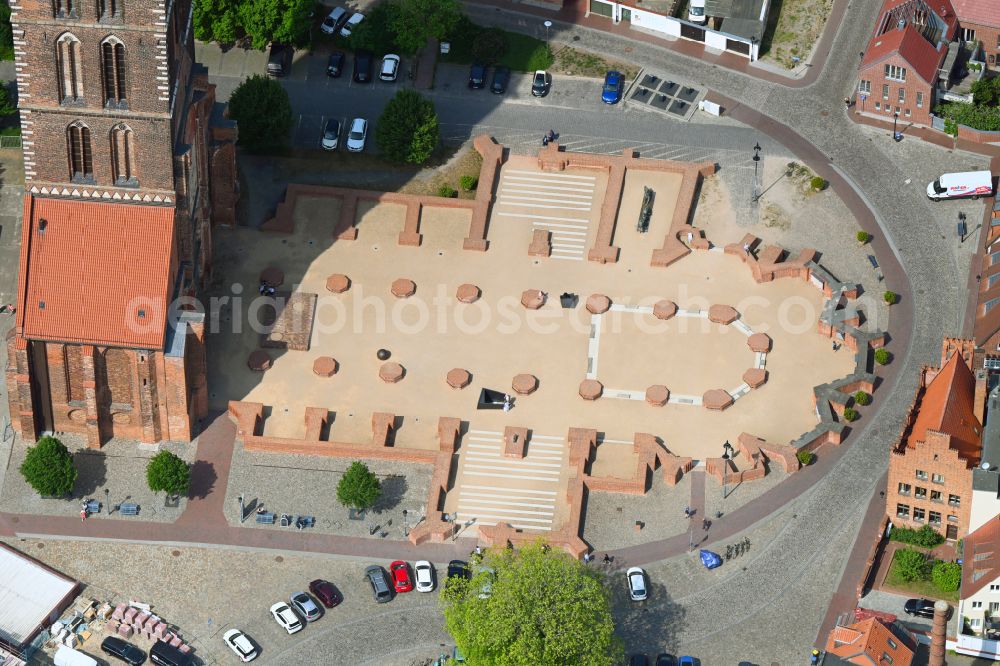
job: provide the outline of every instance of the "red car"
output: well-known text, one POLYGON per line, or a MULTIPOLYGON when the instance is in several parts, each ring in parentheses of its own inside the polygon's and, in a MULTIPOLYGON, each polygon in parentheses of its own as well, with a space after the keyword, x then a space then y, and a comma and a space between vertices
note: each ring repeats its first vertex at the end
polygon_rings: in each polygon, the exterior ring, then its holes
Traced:
POLYGON ((317 579, 309 583, 309 589, 312 594, 317 597, 326 608, 333 608, 342 602, 343 598, 341 594, 333 584, 325 580, 317 579))
POLYGON ((396 592, 400 593, 412 591, 414 587, 409 565, 403 561, 393 561, 390 566, 390 572, 396 592))

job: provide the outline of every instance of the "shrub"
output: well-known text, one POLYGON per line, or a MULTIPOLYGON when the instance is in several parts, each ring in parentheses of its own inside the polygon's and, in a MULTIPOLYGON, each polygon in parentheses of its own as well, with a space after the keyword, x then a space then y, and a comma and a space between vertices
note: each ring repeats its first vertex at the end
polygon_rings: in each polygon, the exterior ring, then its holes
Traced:
POLYGON ((885 365, 890 362, 891 357, 890 353, 884 348, 878 348, 874 353, 874 360, 880 365, 885 365))
POLYGON ((899 542, 926 548, 932 548, 944 542, 944 537, 938 532, 928 525, 924 525, 916 530, 910 528, 898 527, 893 527, 890 534, 891 539, 899 542))
POLYGON ((909 582, 924 580, 928 578, 930 566, 927 557, 924 553, 910 549, 901 549, 896 551, 894 558, 894 565, 897 575, 903 580, 909 582))
POLYGON ((813 452, 805 450, 801 450, 797 452, 796 456, 798 460, 803 466, 807 466, 812 464, 815 460, 816 456, 813 452))
POLYGON ((438 191, 438 196, 446 198, 452 198, 457 195, 457 191, 449 185, 442 185, 438 191))
POLYGON ((17 113, 17 108, 12 99, 6 82, 0 81, 0 123, 7 117, 17 113))
POLYGON ((853 396, 855 403, 861 406, 865 406, 870 404, 872 399, 871 395, 863 391, 857 391, 853 396))
POLYGON ((414 90, 406 89, 399 91, 386 105, 375 128, 375 142, 384 157, 398 163, 422 164, 429 158, 437 146, 439 139, 439 128, 438 119, 433 103, 414 90))
POLYGON ((146 474, 149 488, 155 492, 163 491, 171 495, 187 495, 190 483, 190 465, 171 452, 164 450, 156 454, 148 463, 146 474))
POLYGON ((0 60, 14 60, 12 27, 10 21, 11 10, 8 2, 0 2, 0 60))
POLYGON ((825 189, 828 184, 826 180, 819 176, 814 176, 810 181, 810 187, 815 191, 821 191, 825 189))
MULTIPOLYGON (((950 102, 942 105, 934 112, 946 119, 945 131, 949 133, 948 119, 956 125, 964 125, 982 131, 1000 131, 1000 107, 983 105, 978 105, 960 102, 950 102)), ((957 134, 957 126, 954 133, 957 134)))
POLYGON ((508 46, 507 33, 497 28, 487 28, 482 30, 476 38, 472 46, 472 52, 474 59, 478 62, 489 65, 494 64, 506 54, 508 46))
POLYGON ((392 26, 399 13, 398 5, 391 2, 382 2, 372 7, 371 11, 366 13, 366 19, 352 30, 349 40, 349 44, 352 50, 367 50, 377 53, 397 53, 401 51, 396 42, 395 33, 392 26))
POLYGON ((897 300, 898 296, 895 292, 891 291, 885 291, 883 295, 883 299, 887 305, 893 305, 897 300))
POLYGON ((843 416, 846 421, 851 422, 855 421, 859 416, 858 412, 854 409, 850 407, 844 408, 843 416))
POLYGON ((476 176, 466 175, 460 178, 460 186, 462 190, 467 191, 471 191, 476 189, 478 184, 478 179, 476 176))
POLYGON ((337 488, 337 499, 342 505, 359 510, 367 509, 374 505, 381 495, 381 489, 380 482, 376 475, 370 471, 366 464, 355 460, 348 468, 339 482, 337 488))
POLYGON ((931 573, 931 580, 941 593, 950 593, 958 590, 961 582, 961 565, 950 562, 938 561, 933 566, 931 573))
POLYGON ((78 474, 74 466, 72 456, 66 447, 57 438, 46 436, 38 440, 35 446, 28 448, 26 457, 20 467, 20 472, 28 484, 41 495, 52 496, 63 496, 71 492, 78 474))
POLYGON ((232 93, 229 103, 229 116, 239 123, 239 144, 251 150, 265 150, 282 147, 287 143, 293 122, 292 108, 287 92, 276 80, 260 75, 253 75, 241 83, 232 93))
POLYGON ((858 231, 856 237, 858 242, 862 244, 868 243, 871 239, 871 235, 865 231, 858 231))

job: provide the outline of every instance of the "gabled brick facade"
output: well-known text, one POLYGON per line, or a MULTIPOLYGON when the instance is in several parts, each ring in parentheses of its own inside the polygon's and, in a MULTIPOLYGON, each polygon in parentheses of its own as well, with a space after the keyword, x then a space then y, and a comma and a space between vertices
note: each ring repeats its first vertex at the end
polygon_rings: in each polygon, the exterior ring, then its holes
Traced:
POLYGON ((211 274, 212 225, 235 225, 236 178, 235 125, 223 117, 204 68, 195 63, 190 0, 11 0, 25 168, 26 201, 19 272, 18 321, 8 341, 8 391, 13 425, 28 439, 47 431, 84 432, 93 447, 114 436, 144 440, 190 439, 207 408, 203 323, 192 311, 148 318, 145 306, 134 308, 134 301, 155 303, 163 314, 178 297, 195 295, 211 274), (77 309, 59 293, 58 284, 86 284, 77 309), (138 338, 131 329, 137 316, 160 327, 138 338), (43 203, 54 198, 64 202, 50 225, 43 203), (56 261, 44 254, 55 242, 64 249, 56 261), (74 230, 89 229, 74 252, 74 230), (86 275, 73 275, 73 266, 85 266, 86 275), (156 271, 152 282, 135 278, 156 271), (118 216, 104 206, 125 207, 118 216), (113 247, 120 252, 101 252, 102 247, 113 247), (119 251, 131 243, 135 252, 119 251))

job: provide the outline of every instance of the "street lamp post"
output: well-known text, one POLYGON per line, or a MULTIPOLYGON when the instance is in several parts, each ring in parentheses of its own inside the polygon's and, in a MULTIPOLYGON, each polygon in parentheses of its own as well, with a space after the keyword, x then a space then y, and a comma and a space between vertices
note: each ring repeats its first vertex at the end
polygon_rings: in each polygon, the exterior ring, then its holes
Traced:
POLYGON ((728 476, 728 464, 734 450, 727 439, 724 445, 724 451, 722 456, 723 464, 723 499, 726 499, 728 495, 728 488, 727 484, 728 476))
POLYGON ((109 490, 108 488, 104 488, 105 500, 105 506, 107 507, 108 515, 111 515, 111 508, 109 502, 109 490))
POLYGON ((899 112, 895 110, 894 114, 893 137, 896 142, 901 141, 901 136, 897 129, 897 127, 899 112))
POLYGON ((754 176, 753 189, 752 202, 756 203, 759 199, 758 188, 758 166, 760 159, 759 155, 761 148, 758 141, 753 148, 754 154, 752 158, 754 163, 754 176))
POLYGON ((553 24, 551 20, 546 20, 543 24, 546 30, 546 39, 548 42, 549 36, 549 31, 553 24))

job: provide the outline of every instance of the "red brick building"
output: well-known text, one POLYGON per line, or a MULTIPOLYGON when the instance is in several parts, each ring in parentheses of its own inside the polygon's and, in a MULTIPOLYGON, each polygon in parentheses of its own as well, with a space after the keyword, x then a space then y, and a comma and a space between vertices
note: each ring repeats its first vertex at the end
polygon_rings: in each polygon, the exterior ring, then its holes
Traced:
POLYGON ((877 618, 873 617, 850 624, 838 624, 829 635, 825 649, 827 654, 824 663, 834 666, 842 664, 853 664, 859 666, 911 666, 917 642, 908 631, 898 624, 888 624, 877 618))
POLYGON ((950 0, 929 3, 922 0, 885 0, 881 9, 874 33, 867 46, 859 70, 857 108, 862 112, 878 114, 892 118, 896 113, 901 122, 928 125, 940 77, 948 77, 947 72, 940 72, 949 51, 949 44, 956 34, 957 19, 950 0))
POLYGON ((959 22, 959 36, 967 43, 981 43, 986 63, 991 66, 1000 66, 1000 4, 995 0, 952 0, 959 22))
POLYGON ((923 368, 917 393, 899 440, 890 453, 886 511, 896 526, 914 528, 928 524, 953 541, 966 535, 969 527, 973 488, 973 471, 981 459, 983 414, 985 407, 986 381, 975 377, 970 369, 976 351, 971 340, 945 339, 942 350, 941 368, 923 368))
POLYGON ((190 439, 207 408, 203 319, 197 312, 175 310, 177 298, 194 295, 211 273, 212 224, 235 224, 235 126, 224 118, 204 68, 194 62, 190 0, 11 0, 25 168, 25 190, 16 323, 8 338, 7 384, 13 425, 27 439, 48 431, 84 433, 93 447, 114 436, 152 441, 190 439))

